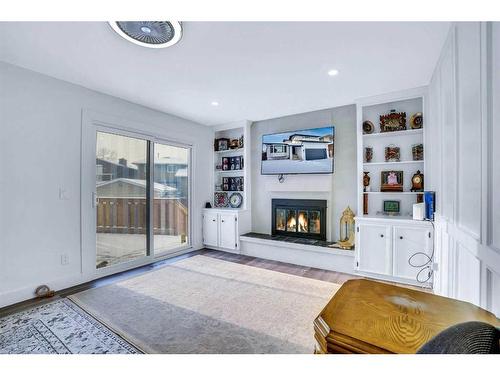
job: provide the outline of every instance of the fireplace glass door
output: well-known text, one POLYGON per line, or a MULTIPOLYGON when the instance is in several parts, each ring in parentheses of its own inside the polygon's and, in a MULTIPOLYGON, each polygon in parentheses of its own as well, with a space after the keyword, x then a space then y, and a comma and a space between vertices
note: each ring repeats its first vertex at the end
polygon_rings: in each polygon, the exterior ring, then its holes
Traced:
POLYGON ((304 233, 308 233, 309 232, 308 227, 309 229, 308 215, 308 211, 300 210, 298 212, 298 220, 297 218, 298 225, 297 230, 298 228, 298 232, 304 233))
POLYGON ((297 228, 296 222, 297 224, 296 217, 296 210, 292 209, 288 209, 287 212, 287 220, 286 231, 289 232, 296 232, 296 226, 297 228))
POLYGON ((273 199, 272 203, 273 209, 272 234, 297 237, 320 240, 326 240, 326 223, 324 223, 326 210, 326 201, 316 200, 273 199))
POLYGON ((309 233, 319 234, 321 230, 321 216, 320 211, 314 210, 313 211, 309 211, 309 233))
POLYGON ((277 209, 276 212, 276 229, 279 231, 286 231, 286 209, 277 209))

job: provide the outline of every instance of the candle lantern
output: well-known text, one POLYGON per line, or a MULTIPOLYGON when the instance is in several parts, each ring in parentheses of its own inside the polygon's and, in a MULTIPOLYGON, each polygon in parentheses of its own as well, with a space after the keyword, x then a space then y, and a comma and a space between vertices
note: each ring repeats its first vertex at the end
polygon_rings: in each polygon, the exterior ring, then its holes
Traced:
POLYGON ((340 221, 340 239, 337 244, 343 249, 353 249, 354 247, 355 229, 355 225, 354 214, 349 205, 343 212, 340 221))

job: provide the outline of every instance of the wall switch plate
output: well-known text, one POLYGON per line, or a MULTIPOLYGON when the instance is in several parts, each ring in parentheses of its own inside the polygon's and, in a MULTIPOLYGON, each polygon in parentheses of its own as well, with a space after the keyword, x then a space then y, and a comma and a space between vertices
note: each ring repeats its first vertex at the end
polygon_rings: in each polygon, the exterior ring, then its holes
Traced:
POLYGON ((69 263, 69 258, 68 254, 61 254, 61 265, 68 265, 69 263))

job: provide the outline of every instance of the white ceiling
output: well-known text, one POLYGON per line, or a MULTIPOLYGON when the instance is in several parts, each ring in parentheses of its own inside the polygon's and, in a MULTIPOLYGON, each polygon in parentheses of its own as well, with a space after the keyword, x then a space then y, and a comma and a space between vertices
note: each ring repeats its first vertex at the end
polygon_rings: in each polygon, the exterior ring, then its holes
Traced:
POLYGON ((254 121, 348 104, 359 98, 428 84, 449 28, 449 22, 370 23, 364 22, 183 22, 184 36, 180 43, 167 49, 149 49, 135 45, 122 39, 105 22, 30 22, 0 23, 0 60, 24 67, 95 90, 208 125, 213 125, 246 119, 254 121), (329 77, 327 71, 334 68, 340 71, 339 76, 329 77), (218 107, 211 106, 212 100, 221 103, 218 107))

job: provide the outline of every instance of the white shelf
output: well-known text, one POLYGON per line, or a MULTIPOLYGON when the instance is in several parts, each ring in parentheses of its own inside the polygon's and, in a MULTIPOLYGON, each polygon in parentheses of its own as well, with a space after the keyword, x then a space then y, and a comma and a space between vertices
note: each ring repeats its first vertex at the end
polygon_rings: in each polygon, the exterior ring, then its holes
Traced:
POLYGON ((233 170, 215 170, 215 173, 228 174, 237 172, 244 173, 244 169, 235 169, 233 170))
POLYGON ((231 149, 218 151, 215 151, 216 154, 220 154, 233 153, 243 153, 244 149, 245 148, 239 148, 235 149, 231 149))
POLYGON ((363 138, 367 138, 386 137, 397 137, 404 136, 419 135, 423 135, 423 129, 412 129, 408 130, 403 130, 399 131, 385 132, 381 133, 381 132, 369 134, 362 134, 363 138))
POLYGON ((424 162, 424 160, 420 160, 418 161, 410 161, 390 162, 365 162, 364 161, 363 166, 369 166, 388 165, 392 165, 411 164, 423 164, 424 162))
POLYGON ((406 191, 402 192, 385 192, 375 191, 373 192, 363 192, 363 194, 390 194, 407 195, 424 194, 424 192, 410 192, 406 191))

